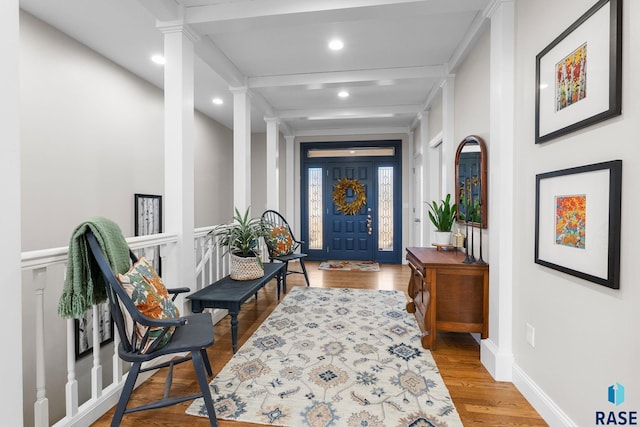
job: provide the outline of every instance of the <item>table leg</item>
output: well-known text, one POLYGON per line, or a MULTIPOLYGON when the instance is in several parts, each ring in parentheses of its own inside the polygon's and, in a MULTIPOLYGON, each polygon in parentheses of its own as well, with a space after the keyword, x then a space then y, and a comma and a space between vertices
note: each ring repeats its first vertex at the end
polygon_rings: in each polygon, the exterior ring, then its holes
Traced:
POLYGON ((229 313, 231 317, 230 321, 231 323, 232 345, 233 354, 235 354, 237 350, 237 338, 238 316, 238 312, 232 312, 230 311, 229 313))
POLYGON ((287 293, 286 283, 287 271, 285 266, 285 271, 283 272, 281 272, 281 279, 282 283, 283 295, 287 293))

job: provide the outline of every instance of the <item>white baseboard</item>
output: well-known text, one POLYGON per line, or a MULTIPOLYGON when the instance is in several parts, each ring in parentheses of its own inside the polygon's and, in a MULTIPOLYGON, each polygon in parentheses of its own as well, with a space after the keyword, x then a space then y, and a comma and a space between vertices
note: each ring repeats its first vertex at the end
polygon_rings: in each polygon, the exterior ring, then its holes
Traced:
POLYGON ((517 364, 513 364, 513 383, 516 387, 529 402, 538 412, 545 421, 551 426, 555 426, 578 427, 561 409, 549 396, 545 394, 541 388, 529 377, 526 374, 517 364))
POLYGON ((512 352, 501 352, 497 346, 489 339, 485 339, 481 341, 480 356, 481 363, 489 372, 496 381, 503 381, 512 382, 512 369, 514 361, 512 352))

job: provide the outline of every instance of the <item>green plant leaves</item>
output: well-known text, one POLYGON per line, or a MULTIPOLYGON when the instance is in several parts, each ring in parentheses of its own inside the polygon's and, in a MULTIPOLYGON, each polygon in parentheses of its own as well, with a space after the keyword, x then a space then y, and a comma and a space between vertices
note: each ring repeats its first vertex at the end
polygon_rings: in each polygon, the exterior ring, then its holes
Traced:
POLYGON ((432 201, 428 206, 429 210, 428 214, 431 221, 438 231, 451 231, 455 219, 455 215, 457 208, 457 206, 451 203, 451 195, 447 194, 444 200, 443 199, 439 205, 436 201, 432 201))

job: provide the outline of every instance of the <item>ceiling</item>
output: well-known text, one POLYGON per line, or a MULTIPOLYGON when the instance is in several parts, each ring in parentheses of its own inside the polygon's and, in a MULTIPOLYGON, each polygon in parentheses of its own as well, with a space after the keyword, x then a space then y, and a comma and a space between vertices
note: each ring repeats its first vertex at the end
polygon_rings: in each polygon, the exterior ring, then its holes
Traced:
POLYGON ((233 97, 230 87, 247 87, 251 95, 252 132, 265 132, 264 117, 278 117, 284 135, 305 135, 341 133, 382 133, 407 131, 420 112, 425 109, 438 93, 441 82, 455 71, 480 34, 486 21, 487 11, 495 0, 92 0, 20 0, 20 7, 158 87, 163 88, 163 68, 150 60, 151 55, 163 53, 163 36, 158 27, 182 21, 197 35, 194 84, 196 108, 229 128, 233 128, 233 97), (344 49, 332 52, 327 45, 334 37, 344 41, 344 49), (349 92, 347 99, 336 96, 341 89, 349 92), (212 104, 213 97, 223 98, 223 105, 212 104))

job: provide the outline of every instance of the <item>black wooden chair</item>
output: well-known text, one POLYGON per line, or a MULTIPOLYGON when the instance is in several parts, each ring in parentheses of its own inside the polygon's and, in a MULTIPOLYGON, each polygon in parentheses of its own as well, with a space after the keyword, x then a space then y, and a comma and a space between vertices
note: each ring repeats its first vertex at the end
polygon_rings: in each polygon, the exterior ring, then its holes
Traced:
POLYGON ((286 264, 285 269, 285 274, 303 274, 307 285, 310 285, 308 276, 304 262, 304 258, 306 258, 308 254, 296 252, 300 247, 303 242, 296 239, 286 219, 279 213, 273 210, 266 210, 261 217, 267 234, 264 238, 268 250, 270 262, 278 261, 286 264), (302 271, 294 270, 289 270, 289 262, 298 260, 302 271))
MULTIPOLYGON (((194 314, 172 319, 154 319, 146 316, 140 312, 115 275, 94 234, 89 229, 85 235, 92 256, 104 277, 111 314, 120 338, 120 344, 118 348, 119 357, 123 360, 131 363, 111 424, 112 427, 119 426, 124 414, 144 410, 161 408, 202 397, 209 416, 210 426, 218 426, 210 390, 208 378, 212 372, 206 349, 214 343, 214 333, 210 313, 194 314), (162 368, 170 368, 166 378, 164 395, 161 399, 139 406, 127 408, 128 402, 135 385, 139 373, 162 368), (169 397, 173 373, 173 365, 192 360, 200 388, 200 393, 173 397, 169 397), (176 354, 181 356, 151 367, 142 367, 143 362, 149 362, 159 357, 176 354), (156 335, 161 331, 159 335, 146 350, 142 350, 153 327, 156 335), (133 321, 133 333, 127 334, 125 314, 124 309, 133 321), (175 328, 170 340, 163 346, 159 346, 161 339, 171 328, 175 328), (147 333, 140 339, 135 331, 137 325, 147 326, 147 333)), ((174 300, 179 293, 189 292, 189 288, 166 289, 174 300)), ((131 260, 134 264, 138 260, 133 252, 129 250, 131 260)))

